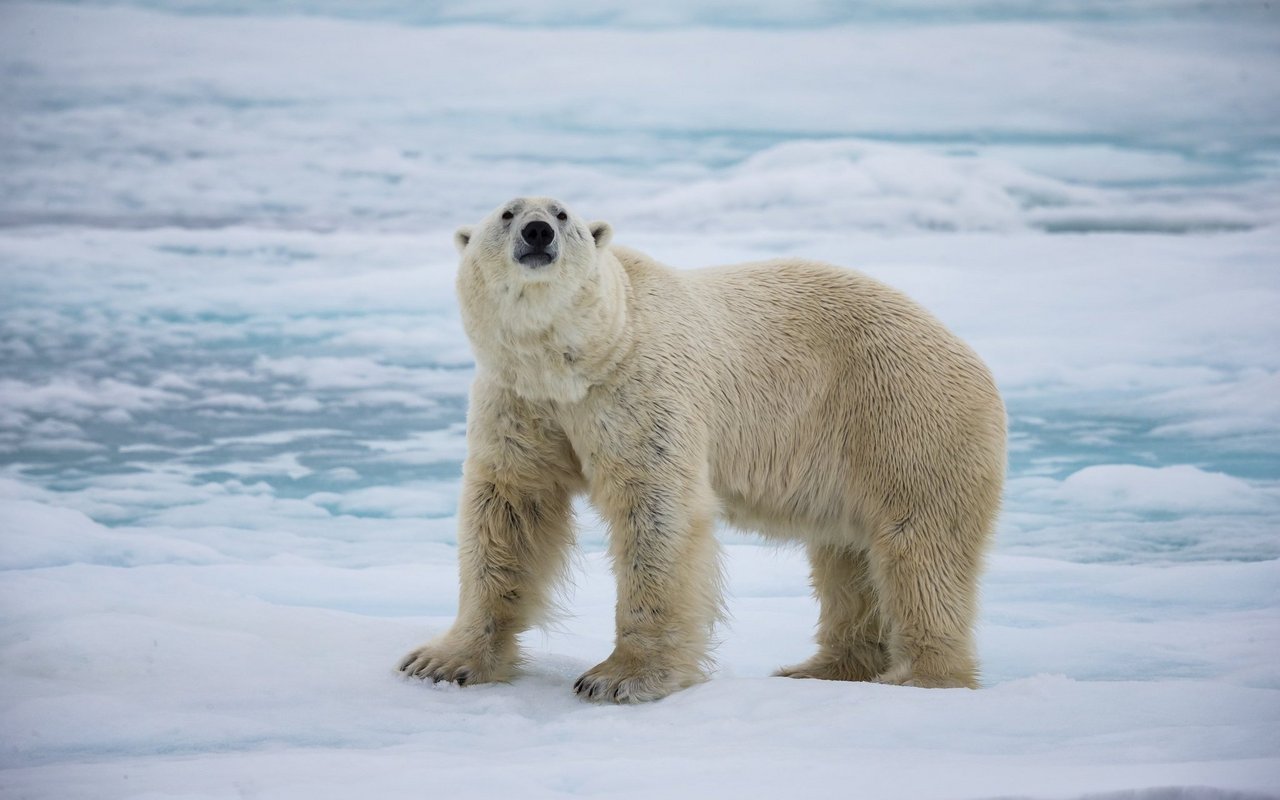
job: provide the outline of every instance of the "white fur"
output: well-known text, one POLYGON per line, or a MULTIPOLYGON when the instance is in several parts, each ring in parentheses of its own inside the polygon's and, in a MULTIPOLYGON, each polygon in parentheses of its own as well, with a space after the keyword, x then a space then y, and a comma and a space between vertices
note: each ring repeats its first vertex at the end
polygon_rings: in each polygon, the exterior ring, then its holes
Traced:
POLYGON ((857 272, 792 259, 677 273, 634 251, 609 246, 611 231, 605 223, 586 224, 552 198, 513 199, 457 237, 462 259, 457 285, 464 322, 479 368, 471 399, 459 538, 461 590, 459 619, 447 634, 407 655, 400 668, 408 674, 466 683, 508 678, 517 660, 516 635, 541 619, 572 540, 570 498, 585 490, 610 527, 610 550, 618 580, 617 637, 613 655, 581 677, 575 689, 591 700, 635 701, 655 699, 706 677, 710 631, 720 611, 720 580, 713 526, 716 517, 774 538, 804 542, 810 553, 820 610, 817 655, 780 675, 936 686, 977 686, 972 631, 983 555, 993 529, 1004 475, 1004 409, 989 373, 973 352, 905 296, 857 272), (531 268, 516 260, 524 227, 536 219, 553 225, 558 249, 553 263, 531 268))

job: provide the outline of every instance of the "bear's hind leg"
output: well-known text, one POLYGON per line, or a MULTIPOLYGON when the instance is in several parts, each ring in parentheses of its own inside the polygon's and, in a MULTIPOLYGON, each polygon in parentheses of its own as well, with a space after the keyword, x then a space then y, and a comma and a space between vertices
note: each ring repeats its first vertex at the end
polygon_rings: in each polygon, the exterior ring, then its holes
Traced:
POLYGON ((980 530, 966 531, 962 525, 925 519, 910 519, 891 526, 874 540, 870 553, 871 572, 889 629, 890 667, 875 679, 879 682, 924 687, 978 687, 978 671, 972 631, 976 615, 976 602, 985 535, 980 530))
POLYGON ((877 606, 867 553, 856 549, 822 545, 810 545, 809 550, 812 583, 820 605, 817 635, 818 652, 805 662, 780 669, 775 675, 785 677, 856 681, 872 681, 889 666, 880 611, 877 606))

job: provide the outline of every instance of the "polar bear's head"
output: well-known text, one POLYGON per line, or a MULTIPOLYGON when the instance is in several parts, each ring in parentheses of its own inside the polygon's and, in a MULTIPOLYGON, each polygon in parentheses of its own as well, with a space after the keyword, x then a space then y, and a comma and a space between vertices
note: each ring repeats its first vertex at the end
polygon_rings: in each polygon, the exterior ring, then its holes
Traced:
MULTIPOLYGON (((549 341, 558 342, 554 355, 563 361, 565 352, 579 352, 578 364, 585 363, 592 348, 611 348, 625 326, 627 287, 624 269, 609 245, 613 231, 606 222, 585 222, 555 198, 517 198, 498 207, 477 225, 459 228, 454 238, 461 255, 457 284, 462 321, 480 362, 502 372, 528 370, 529 347, 541 347, 549 341)), ((546 387, 523 389, 528 397, 579 397, 585 385, 574 384, 571 391, 562 385, 554 391, 546 387)), ((540 367, 534 371, 543 382, 568 368, 558 362, 556 369, 540 367)))
POLYGON ((594 267, 597 252, 608 246, 612 235, 611 227, 605 222, 585 222, 559 201, 548 197, 515 198, 500 206, 477 225, 459 227, 454 238, 464 262, 483 264, 486 269, 506 271, 489 277, 506 284, 553 281, 580 278, 594 267))

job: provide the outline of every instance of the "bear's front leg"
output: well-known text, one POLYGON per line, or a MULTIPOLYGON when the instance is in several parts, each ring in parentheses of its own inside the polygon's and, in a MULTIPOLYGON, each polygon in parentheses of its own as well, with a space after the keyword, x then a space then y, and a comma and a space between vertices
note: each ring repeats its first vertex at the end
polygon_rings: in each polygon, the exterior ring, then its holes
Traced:
POLYGON ((551 589, 564 570, 566 555, 572 540, 570 525, 571 505, 569 495, 563 488, 534 491, 527 485, 501 484, 488 477, 473 477, 468 469, 460 514, 459 549, 460 593, 458 618, 448 633, 408 653, 399 666, 400 672, 425 679, 470 684, 509 679, 518 658, 516 635, 537 623, 548 602, 551 589))
POLYGON ((398 666, 405 675, 462 685, 509 679, 518 660, 517 634, 540 622, 555 583, 564 573, 573 537, 571 523, 571 492, 581 484, 580 472, 564 434, 509 392, 497 391, 478 378, 468 419, 468 449, 459 514, 458 548, 460 583, 459 614, 450 631, 408 653, 398 666))
POLYGON ((593 488, 593 499, 610 526, 610 552, 617 581, 616 638, 614 653, 576 680, 575 691, 585 699, 603 702, 640 702, 656 700, 706 678, 712 629, 721 612, 721 587, 717 544, 713 534, 713 499, 705 477, 657 472, 627 478, 616 474, 604 485, 593 488))

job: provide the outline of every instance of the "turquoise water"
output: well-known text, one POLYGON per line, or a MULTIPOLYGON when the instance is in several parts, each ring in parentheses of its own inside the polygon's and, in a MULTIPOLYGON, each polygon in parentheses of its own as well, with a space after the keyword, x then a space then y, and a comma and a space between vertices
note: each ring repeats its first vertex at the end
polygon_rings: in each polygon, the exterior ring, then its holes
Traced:
POLYGON ((1013 439, 1007 547, 1083 559, 1208 558, 1222 529, 1221 558, 1273 558, 1277 553, 1276 323, 1272 322, 1280 140, 1275 13, 1251 4, 968 3, 800 4, 733 12, 720 4, 610 5, 578 18, 563 5, 429 3, 145 3, 4 5, 0 95, 7 112, 0 136, 0 457, 11 495, 70 505, 111 526, 149 525, 243 496, 274 503, 241 524, 294 526, 294 514, 338 520, 451 518, 471 361, 453 306, 450 231, 515 193, 554 193, 676 264, 804 254, 864 268, 917 294, 984 353, 1007 392, 1013 439), (1072 495, 1071 475, 1107 464, 1140 467, 1110 500, 1072 495), (1163 510, 1145 484, 1171 487, 1177 465, 1195 467, 1202 505, 1163 510), (1008 297, 994 304, 986 288, 999 284, 1008 297))

